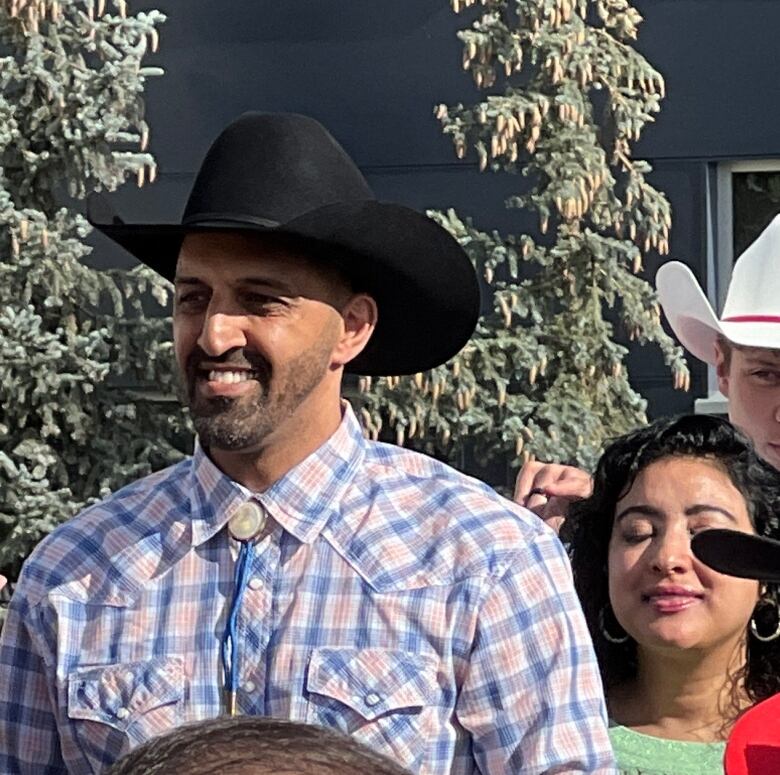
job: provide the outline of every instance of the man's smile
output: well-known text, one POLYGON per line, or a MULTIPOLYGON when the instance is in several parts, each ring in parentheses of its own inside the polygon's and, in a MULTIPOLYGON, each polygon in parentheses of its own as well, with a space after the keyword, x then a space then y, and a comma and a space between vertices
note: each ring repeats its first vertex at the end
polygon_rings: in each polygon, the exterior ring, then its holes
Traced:
POLYGON ((206 398, 225 397, 237 397, 249 392, 259 379, 259 372, 255 370, 242 368, 227 368, 223 366, 218 368, 208 367, 199 367, 195 374, 196 386, 196 392, 206 398))
POLYGON ((257 372, 244 370, 211 370, 207 372, 203 372, 199 375, 201 379, 206 379, 210 382, 231 383, 237 383, 259 378, 257 372))

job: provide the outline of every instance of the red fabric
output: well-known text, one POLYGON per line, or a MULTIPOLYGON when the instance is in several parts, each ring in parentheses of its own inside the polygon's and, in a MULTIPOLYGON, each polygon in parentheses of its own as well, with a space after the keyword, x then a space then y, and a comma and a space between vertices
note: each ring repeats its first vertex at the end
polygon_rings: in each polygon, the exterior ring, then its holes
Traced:
POLYGON ((780 775, 780 694, 775 696, 758 704, 741 716, 735 725, 727 742, 725 756, 725 775, 780 775))
POLYGON ((745 322, 760 323, 764 322, 775 323, 780 323, 780 316, 768 315, 745 315, 743 316, 734 316, 723 318, 722 322, 745 322))

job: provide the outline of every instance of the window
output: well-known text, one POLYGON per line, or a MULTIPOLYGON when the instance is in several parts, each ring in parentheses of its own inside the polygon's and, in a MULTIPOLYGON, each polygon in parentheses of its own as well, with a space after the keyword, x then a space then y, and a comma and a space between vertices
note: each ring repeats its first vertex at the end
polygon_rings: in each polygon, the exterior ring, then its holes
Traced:
MULTIPOLYGON (((708 204, 707 243, 707 294, 714 309, 719 314, 723 307, 734 262, 780 211, 780 159, 723 162, 707 165, 707 200, 708 204)), ((695 400, 695 410, 699 413, 727 413, 727 400, 718 390, 714 368, 709 368, 708 397, 695 400)))

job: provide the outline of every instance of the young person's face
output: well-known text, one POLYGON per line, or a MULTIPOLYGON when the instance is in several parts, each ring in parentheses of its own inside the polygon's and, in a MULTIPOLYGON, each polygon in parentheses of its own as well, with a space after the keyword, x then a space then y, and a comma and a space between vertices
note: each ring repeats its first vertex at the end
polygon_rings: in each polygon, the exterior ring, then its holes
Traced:
POLYGON ((759 455, 776 468, 780 469, 780 350, 761 348, 752 348, 730 345, 727 352, 719 342, 716 352, 716 364, 720 391, 729 398, 729 416, 732 423, 750 437, 759 455))
POLYGON ((758 599, 758 582, 719 574, 698 560, 691 551, 691 537, 697 532, 715 527, 754 532, 744 497, 717 463, 706 458, 669 457, 655 461, 640 471, 627 494, 617 503, 608 553, 608 575, 610 602, 616 618, 625 631, 634 638, 640 649, 650 652, 667 652, 688 649, 711 650, 725 645, 728 650, 744 641, 748 623, 758 599))

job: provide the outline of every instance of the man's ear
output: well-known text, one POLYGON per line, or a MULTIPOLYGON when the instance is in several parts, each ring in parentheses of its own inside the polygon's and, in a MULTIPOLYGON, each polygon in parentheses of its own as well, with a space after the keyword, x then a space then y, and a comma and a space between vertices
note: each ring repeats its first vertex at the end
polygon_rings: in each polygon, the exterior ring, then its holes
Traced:
POLYGON ((731 365, 731 359, 727 358, 720 342, 715 342, 715 364, 719 390, 727 398, 729 394, 730 371, 731 365))
POLYGON ((377 325, 378 311, 376 302, 369 294, 362 293, 351 296, 342 309, 343 331, 333 352, 333 365, 338 366, 344 366, 362 352, 367 345, 372 334, 377 325))

